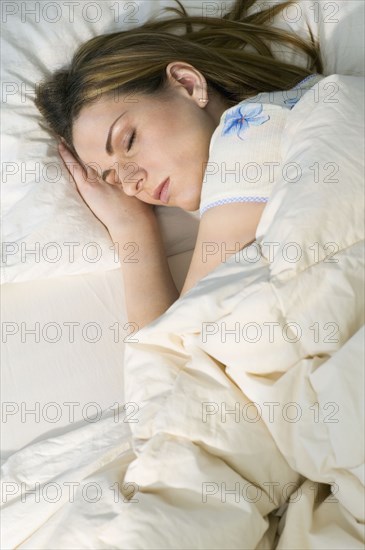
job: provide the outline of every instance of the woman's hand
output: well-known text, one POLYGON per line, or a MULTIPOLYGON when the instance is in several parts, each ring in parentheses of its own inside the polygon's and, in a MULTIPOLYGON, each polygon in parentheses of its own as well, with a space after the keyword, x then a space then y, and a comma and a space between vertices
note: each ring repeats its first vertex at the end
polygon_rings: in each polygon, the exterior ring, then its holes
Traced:
POLYGON ((134 224, 138 223, 138 219, 142 217, 147 218, 155 215, 153 209, 153 205, 144 202, 133 196, 129 196, 124 192, 121 184, 111 184, 106 182, 100 178, 95 170, 88 166, 83 168, 66 146, 59 144, 59 150, 60 156, 71 175, 82 198, 94 214, 106 227, 111 234, 123 230, 123 227, 129 227, 134 224))

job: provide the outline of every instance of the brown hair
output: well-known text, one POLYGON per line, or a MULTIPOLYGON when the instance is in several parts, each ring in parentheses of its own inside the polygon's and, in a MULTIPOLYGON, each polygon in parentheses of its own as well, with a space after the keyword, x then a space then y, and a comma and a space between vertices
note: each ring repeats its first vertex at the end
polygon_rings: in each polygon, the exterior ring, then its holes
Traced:
POLYGON ((166 89, 167 78, 165 70, 168 64, 175 60, 185 61, 200 71, 206 80, 208 93, 220 93, 231 106, 262 91, 282 90, 289 89, 313 72, 322 73, 323 69, 318 45, 309 29, 310 40, 306 41, 294 35, 265 24, 281 11, 292 4, 293 0, 247 15, 247 11, 257 0, 237 0, 230 11, 221 18, 197 16, 188 16, 180 1, 176 0, 181 9, 165 7, 165 11, 174 11, 178 16, 157 21, 151 19, 141 26, 133 29, 96 36, 79 47, 74 56, 69 67, 58 70, 37 86, 35 103, 46 122, 46 128, 59 137, 63 138, 77 157, 72 138, 72 125, 83 107, 98 99, 102 95, 142 93, 149 95, 163 96, 166 89), (308 68, 303 68, 276 59, 271 48, 271 42, 291 45, 303 51, 308 57, 308 68), (247 44, 254 47, 255 53, 247 53, 243 47, 247 44), (185 32, 173 32, 185 26, 185 32))

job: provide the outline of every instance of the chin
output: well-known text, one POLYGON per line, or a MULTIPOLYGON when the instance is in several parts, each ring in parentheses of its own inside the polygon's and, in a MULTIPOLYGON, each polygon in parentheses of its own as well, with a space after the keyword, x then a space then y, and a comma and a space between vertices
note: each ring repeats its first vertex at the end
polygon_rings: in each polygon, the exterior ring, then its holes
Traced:
POLYGON ((184 208, 182 209, 188 212, 192 212, 194 213, 198 211, 199 211, 199 205, 198 207, 190 208, 184 208))
POLYGON ((200 195, 198 198, 186 200, 181 202, 181 204, 175 205, 185 211, 191 212, 195 212, 199 210, 200 202, 200 195))

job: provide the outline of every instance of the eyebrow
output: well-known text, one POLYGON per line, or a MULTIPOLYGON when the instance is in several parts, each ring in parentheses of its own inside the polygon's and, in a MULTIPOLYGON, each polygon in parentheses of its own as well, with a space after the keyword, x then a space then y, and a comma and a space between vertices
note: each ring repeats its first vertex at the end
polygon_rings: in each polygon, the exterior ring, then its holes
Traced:
POLYGON ((109 130, 105 149, 109 156, 114 153, 114 151, 111 144, 112 134, 113 129, 116 123, 121 117, 125 115, 127 111, 126 111, 120 115, 112 124, 109 130))
MULTIPOLYGON (((111 142, 113 129, 115 125, 120 118, 125 115, 127 111, 123 113, 116 119, 115 120, 110 127, 108 134, 108 135, 105 148, 109 156, 113 154, 114 152, 111 142)), ((102 173, 102 174, 101 178, 105 181, 106 176, 110 173, 111 170, 107 170, 102 173)))

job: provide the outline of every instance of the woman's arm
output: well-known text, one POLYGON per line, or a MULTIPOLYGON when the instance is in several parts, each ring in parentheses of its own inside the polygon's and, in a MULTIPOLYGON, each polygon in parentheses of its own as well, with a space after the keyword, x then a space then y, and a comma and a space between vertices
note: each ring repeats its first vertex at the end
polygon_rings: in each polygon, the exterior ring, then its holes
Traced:
POLYGON ((127 315, 128 321, 137 325, 137 331, 161 315, 180 297, 170 272, 158 222, 155 214, 151 211, 151 216, 141 216, 138 222, 134 222, 133 226, 128 223, 123 224, 119 229, 108 229, 113 241, 117 243, 124 284, 127 315))
POLYGON ((175 285, 169 268, 157 219, 153 212, 151 216, 141 217, 136 225, 125 224, 116 230, 109 229, 113 241, 118 243, 120 252, 126 243, 132 243, 132 248, 127 248, 128 252, 135 248, 137 253, 132 257, 139 260, 133 263, 125 260, 130 254, 123 255, 119 254, 125 288, 126 305, 128 320, 135 323, 139 329, 163 314, 175 301, 221 263, 225 262, 229 257, 254 241, 258 223, 265 207, 265 203, 232 203, 209 209, 202 217, 199 227, 197 239, 189 270, 180 295, 175 285))
POLYGON ((187 276, 181 292, 181 296, 193 287, 201 279, 217 267, 220 263, 224 263, 229 257, 254 241, 257 227, 266 203, 256 202, 245 202, 241 203, 230 203, 214 207, 206 211, 203 215, 200 222, 196 244, 187 276))
POLYGON ((113 241, 119 243, 119 250, 122 251, 126 243, 132 243, 127 249, 128 253, 135 248, 134 263, 127 261, 130 254, 119 254, 125 288, 126 303, 128 320, 137 324, 138 330, 161 315, 181 296, 221 263, 225 262, 229 257, 254 241, 258 223, 265 207, 265 203, 232 203, 210 209, 203 214, 199 227, 197 239, 189 270, 180 295, 175 285, 169 268, 157 219, 155 214, 140 217, 137 224, 124 223, 119 230, 108 229, 113 241))

